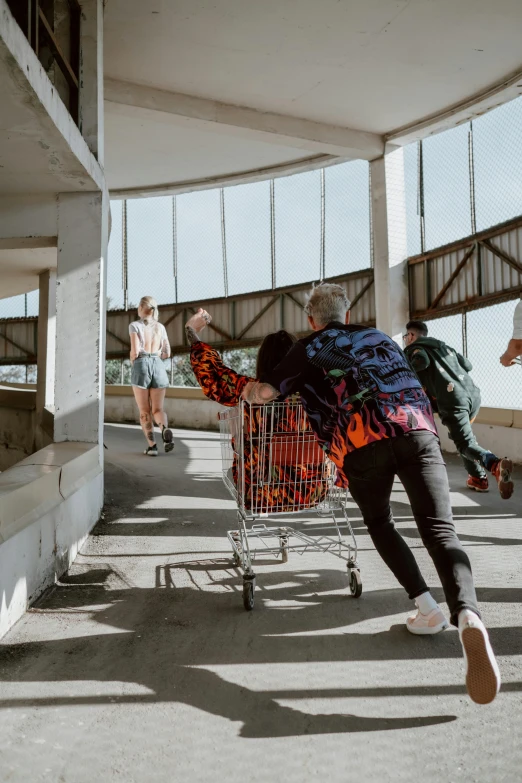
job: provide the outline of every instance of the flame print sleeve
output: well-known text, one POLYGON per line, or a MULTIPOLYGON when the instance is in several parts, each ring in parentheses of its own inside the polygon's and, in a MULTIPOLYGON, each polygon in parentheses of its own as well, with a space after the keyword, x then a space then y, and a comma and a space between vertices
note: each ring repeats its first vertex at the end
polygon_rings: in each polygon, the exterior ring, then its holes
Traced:
POLYGON ((239 404, 242 392, 247 383, 255 379, 237 373, 233 370, 225 366, 219 353, 209 345, 202 342, 197 342, 192 345, 190 357, 192 368, 198 382, 206 397, 226 406, 232 407, 239 404))

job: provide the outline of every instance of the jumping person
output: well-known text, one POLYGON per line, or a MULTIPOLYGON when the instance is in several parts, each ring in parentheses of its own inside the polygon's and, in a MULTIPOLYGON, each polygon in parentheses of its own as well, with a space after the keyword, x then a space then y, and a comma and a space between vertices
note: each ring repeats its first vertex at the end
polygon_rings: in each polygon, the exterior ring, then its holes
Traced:
POLYGON ((486 470, 490 472, 496 480, 502 499, 508 499, 513 493, 513 483, 511 479, 513 465, 510 459, 497 457, 494 453, 480 446, 477 441, 472 429, 472 424, 478 413, 481 404, 480 391, 468 374, 472 368, 471 362, 443 342, 428 336, 428 327, 423 321, 411 321, 406 325, 405 352, 412 367, 416 372, 443 424, 447 427, 450 437, 454 442, 468 472, 467 487, 477 492, 488 492, 489 486, 486 470))
POLYGON ((432 634, 444 630, 449 623, 433 598, 411 551, 394 525, 390 502, 395 475, 401 480, 409 499, 419 532, 439 574, 451 615, 451 621, 458 629, 467 665, 466 683, 470 697, 477 703, 490 703, 500 688, 500 675, 485 626, 481 622, 469 559, 456 534, 453 522, 447 475, 429 400, 399 347, 384 332, 358 325, 349 325, 349 302, 343 287, 331 284, 321 284, 314 288, 305 309, 313 334, 298 341, 279 365, 258 382, 247 384, 242 396, 251 403, 265 404, 279 396, 299 392, 318 442, 349 481, 350 492, 359 509, 378 552, 417 606, 418 612, 407 620, 407 629, 414 634, 432 634))
POLYGON ((159 314, 156 300, 149 296, 145 296, 140 301, 138 308, 139 320, 132 322, 129 326, 131 345, 130 358, 132 363, 131 382, 140 414, 140 423, 147 442, 147 447, 144 453, 149 456, 158 456, 158 449, 155 441, 154 422, 160 429, 166 453, 174 449, 173 433, 168 427, 167 416, 163 409, 166 390, 170 384, 163 360, 170 357, 170 346, 165 328, 158 320, 159 314))

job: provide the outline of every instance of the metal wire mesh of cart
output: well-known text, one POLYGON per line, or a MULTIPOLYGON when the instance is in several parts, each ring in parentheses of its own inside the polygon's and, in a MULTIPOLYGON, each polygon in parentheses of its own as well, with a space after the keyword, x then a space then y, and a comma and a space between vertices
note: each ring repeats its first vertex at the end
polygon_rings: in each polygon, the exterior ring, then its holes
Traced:
POLYGON ((278 402, 267 405, 251 405, 244 403, 239 407, 220 413, 223 481, 237 503, 240 510, 250 516, 257 516, 278 513, 291 513, 314 509, 319 506, 327 510, 334 501, 339 508, 340 494, 333 491, 335 473, 333 465, 319 446, 300 402, 293 398, 283 402, 278 402))
POLYGON ((294 398, 262 406, 245 403, 219 414, 222 455, 222 476, 225 485, 237 503, 239 528, 227 532, 235 565, 243 570, 243 596, 245 609, 251 610, 254 605, 255 576, 251 563, 260 554, 274 556, 287 563, 289 552, 328 552, 346 561, 352 594, 359 597, 363 590, 357 560, 357 545, 346 510, 346 490, 335 487, 335 467, 318 445, 300 401, 294 398), (256 519, 282 514, 286 515, 311 510, 330 520, 315 527, 317 534, 311 536, 306 527, 289 525, 289 520, 256 523, 256 519), (247 529, 247 521, 254 523, 247 529))

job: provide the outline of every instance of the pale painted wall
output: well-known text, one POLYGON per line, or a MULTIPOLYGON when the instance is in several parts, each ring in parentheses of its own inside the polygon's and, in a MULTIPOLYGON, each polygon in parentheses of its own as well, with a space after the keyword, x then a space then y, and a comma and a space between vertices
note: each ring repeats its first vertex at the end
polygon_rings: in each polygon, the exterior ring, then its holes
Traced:
MULTIPOLYGON (((213 430, 218 430, 218 412, 224 410, 224 407, 206 398, 199 388, 190 388, 174 387, 167 390, 165 402, 165 408, 170 426, 183 428, 213 430)), ((123 423, 130 422, 139 423, 139 415, 131 387, 127 386, 107 386, 105 400, 105 421, 111 423, 123 423)))
POLYGON ((0 545, 0 638, 20 619, 31 604, 69 568, 94 525, 98 521, 102 507, 103 487, 103 475, 101 472, 72 495, 39 519, 0 545))

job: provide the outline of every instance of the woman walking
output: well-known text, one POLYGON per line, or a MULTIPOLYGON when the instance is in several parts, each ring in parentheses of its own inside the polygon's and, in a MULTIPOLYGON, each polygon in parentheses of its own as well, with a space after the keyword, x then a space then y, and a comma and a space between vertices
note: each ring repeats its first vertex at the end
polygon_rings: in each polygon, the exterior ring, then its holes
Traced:
POLYGON ((132 322, 129 326, 131 347, 130 358, 132 365, 131 382, 140 414, 140 423, 147 442, 147 447, 144 453, 149 456, 158 456, 158 449, 155 441, 154 423, 160 427, 165 450, 168 454, 174 448, 173 433, 168 427, 167 416, 163 408, 166 389, 170 384, 163 361, 171 356, 170 347, 165 327, 158 320, 159 314, 156 300, 148 295, 140 300, 138 308, 139 320, 132 322))

